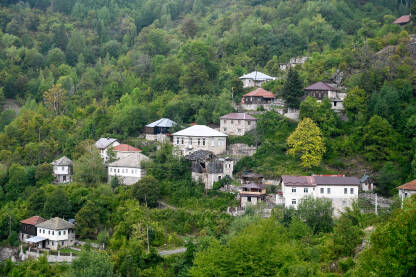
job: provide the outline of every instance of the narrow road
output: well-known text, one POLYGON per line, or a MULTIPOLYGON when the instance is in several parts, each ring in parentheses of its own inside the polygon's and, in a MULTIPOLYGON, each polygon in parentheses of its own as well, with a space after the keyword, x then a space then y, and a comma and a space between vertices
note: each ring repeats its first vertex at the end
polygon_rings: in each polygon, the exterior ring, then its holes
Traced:
POLYGON ((186 251, 186 248, 184 247, 180 247, 182 248, 173 249, 169 250, 159 251, 158 252, 160 256, 164 256, 176 254, 182 253, 186 251))

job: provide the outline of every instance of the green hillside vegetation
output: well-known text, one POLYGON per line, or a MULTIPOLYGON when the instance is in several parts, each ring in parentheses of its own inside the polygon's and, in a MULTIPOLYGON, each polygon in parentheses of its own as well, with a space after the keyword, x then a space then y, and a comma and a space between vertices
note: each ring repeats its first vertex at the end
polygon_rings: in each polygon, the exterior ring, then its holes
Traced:
POLYGON ((234 195, 217 190, 205 191, 203 185, 192 182, 189 161, 172 156, 172 146, 151 144, 139 138, 146 124, 165 116, 184 126, 192 124, 218 124, 220 116, 233 111, 233 107, 249 89, 243 89, 238 76, 257 70, 280 78, 263 86, 287 100, 291 107, 300 107, 300 124, 273 112, 258 113, 258 131, 227 141, 258 145, 255 156, 242 158, 235 166, 235 174, 248 169, 274 179, 284 174, 342 174, 360 176, 365 170, 375 178, 378 192, 387 197, 395 195, 397 186, 416 177, 416 120, 414 44, 416 31, 414 22, 402 27, 391 23, 399 16, 408 13, 413 1, 365 0, 306 1, 302 0, 163 0, 42 0, 0 1, 0 104, 12 102, 20 106, 19 110, 1 109, 0 114, 0 240, 3 246, 18 246, 19 220, 32 216, 76 218, 76 232, 80 239, 106 244, 106 250, 83 249, 80 260, 70 265, 48 264, 45 258, 14 264, 10 261, 0 262, 0 276, 327 276, 411 276, 414 272, 414 220, 416 201, 412 197, 401 210, 395 205, 380 215, 362 214, 357 205, 337 219, 328 216, 332 211, 326 201, 307 200, 301 210, 275 209, 269 219, 261 218, 250 208, 243 217, 232 217, 225 213, 227 207, 237 205, 234 195), (115 181, 107 183, 106 170, 92 144, 100 137, 113 137, 139 148, 153 160, 146 164, 147 176, 131 187, 121 186, 115 181), (299 88, 343 73, 343 84, 349 93, 344 102, 346 121, 334 113, 328 101, 318 102, 310 97, 301 102, 299 88), (68 185, 53 185, 50 162, 63 155, 74 160, 75 182, 68 185), (279 64, 288 62, 291 57, 309 57, 305 65, 288 72, 280 71, 279 64), (157 250, 187 246, 185 254, 160 257, 157 250), (363 239, 372 243, 360 249, 363 239), (159 208, 161 200, 167 207, 159 208))

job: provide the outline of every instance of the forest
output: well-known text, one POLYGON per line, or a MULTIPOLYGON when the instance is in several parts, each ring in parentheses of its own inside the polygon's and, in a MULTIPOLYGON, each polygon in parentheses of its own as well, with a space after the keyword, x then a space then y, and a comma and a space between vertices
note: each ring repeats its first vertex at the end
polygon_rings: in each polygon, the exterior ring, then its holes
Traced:
POLYGON ((416 198, 411 198, 400 208, 396 187, 416 178, 416 27, 414 21, 404 27, 392 23, 397 17, 411 13, 416 15, 416 4, 408 0, 123 0, 0 0, 0 190, 0 246, 18 246, 19 220, 33 216, 74 218, 77 223, 76 232, 80 239, 106 245, 105 250, 95 250, 87 244, 80 253, 80 258, 71 264, 49 264, 45 258, 18 263, 5 260, 0 263, 0 275, 7 276, 413 276, 415 255, 416 198), (298 124, 271 111, 258 115, 258 132, 229 140, 259 146, 254 156, 241 159, 233 169, 236 174, 249 170, 277 179, 282 175, 341 174, 360 176, 365 172, 374 176, 378 194, 395 199, 391 208, 379 214, 361 212, 358 203, 337 218, 332 218, 330 205, 326 201, 307 199, 298 210, 275 208, 270 218, 263 218, 252 208, 240 217, 232 217, 225 213, 227 207, 237 205, 234 195, 214 189, 209 191, 191 179, 190 162, 172 155, 172 146, 150 144, 140 138, 146 124, 166 116, 185 127, 191 124, 218 124, 220 116, 234 111, 242 96, 251 90, 242 87, 239 76, 257 70, 278 78, 263 86, 300 110, 300 122, 310 119, 322 135, 322 157, 310 165, 289 152, 298 124), (96 149, 90 146, 101 137, 113 137, 139 148, 153 160, 146 165, 147 176, 130 187, 107 181, 107 173, 96 149), (301 102, 304 86, 341 75, 348 94, 345 100, 345 118, 340 118, 325 100, 321 104, 310 97, 301 102), (75 182, 63 186, 52 184, 51 162, 62 155, 74 160, 75 182), (289 71, 281 71, 279 65, 302 56, 310 57, 304 64, 289 71), (157 250, 186 246, 186 253, 161 258, 157 250), (158 209, 158 202, 162 200, 175 208, 158 209))

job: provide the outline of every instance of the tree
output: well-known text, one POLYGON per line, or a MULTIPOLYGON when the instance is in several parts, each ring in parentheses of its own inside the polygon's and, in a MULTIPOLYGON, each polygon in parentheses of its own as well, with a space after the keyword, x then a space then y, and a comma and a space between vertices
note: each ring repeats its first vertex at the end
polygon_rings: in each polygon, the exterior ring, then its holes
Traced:
POLYGON ((300 219, 305 221, 305 222, 313 231, 316 234, 323 232, 325 233, 332 231, 333 225, 333 221, 332 217, 333 211, 332 204, 331 200, 325 198, 321 198, 305 197, 300 202, 298 206, 298 215, 300 219))
POLYGON ((71 205, 65 192, 62 188, 57 188, 50 194, 46 196, 46 200, 44 205, 43 212, 45 216, 50 218, 53 217, 69 218, 71 215, 71 205))
POLYGON ((354 120, 364 120, 367 113, 368 108, 367 105, 368 97, 365 91, 364 90, 357 87, 355 87, 349 91, 343 103, 346 112, 349 119, 354 120))
POLYGON ((113 271, 113 265, 109 257, 103 252, 96 251, 90 250, 83 250, 77 259, 72 262, 69 270, 68 277, 110 277, 114 276, 113 271))
POLYGON ((282 90, 281 95, 286 102, 287 107, 292 108, 299 108, 300 103, 300 99, 304 94, 303 88, 303 84, 301 80, 297 71, 293 69, 289 69, 289 70, 286 81, 282 90))
POLYGON ((355 248, 362 242, 362 238, 364 234, 359 225, 355 224, 347 215, 342 214, 336 223, 333 234, 334 246, 334 250, 337 256, 353 256, 355 248))
POLYGON ((132 186, 132 193, 135 198, 141 203, 146 205, 148 207, 157 207, 158 203, 157 201, 158 201, 161 195, 160 186, 159 182, 152 176, 146 176, 144 177, 132 186))
POLYGON ((43 163, 38 166, 36 170, 35 176, 37 183, 41 184, 45 184, 49 183, 53 181, 53 174, 52 176, 53 170, 53 166, 49 163, 43 163))
POLYGON ((193 19, 189 18, 185 20, 184 21, 181 29, 185 36, 189 38, 193 38, 196 34, 198 31, 198 27, 193 19))
POLYGON ((88 238, 86 237, 92 238, 98 233, 98 229, 100 222, 100 215, 102 212, 96 203, 90 200, 88 200, 86 204, 81 208, 75 216, 76 222, 77 222, 76 227, 76 231, 79 236, 83 238, 88 238))
POLYGON ((105 180, 107 176, 106 173, 106 169, 103 163, 103 161, 97 149, 92 145, 86 147, 85 153, 78 159, 74 161, 74 180, 81 182, 86 182, 84 183, 96 185, 105 180))
POLYGON ((54 48, 49 51, 47 57, 47 64, 50 65, 54 64, 57 68, 60 65, 65 63, 65 55, 62 50, 58 48, 54 48))
POLYGON ((289 136, 287 141, 290 148, 288 151, 288 154, 293 156, 300 157, 302 166, 306 168, 310 168, 319 165, 325 152, 325 146, 320 129, 310 118, 304 118, 298 125, 295 131, 289 136))
POLYGON ((47 107, 57 115, 61 114, 64 108, 64 107, 66 100, 66 96, 67 92, 63 89, 61 84, 58 84, 53 87, 46 91, 45 91, 43 96, 44 98, 44 102, 47 107))
POLYGON ((26 184, 24 183, 26 173, 24 167, 18 164, 12 164, 9 169, 9 179, 6 185, 5 184, 6 199, 9 200, 16 200, 21 192, 24 190, 26 184))

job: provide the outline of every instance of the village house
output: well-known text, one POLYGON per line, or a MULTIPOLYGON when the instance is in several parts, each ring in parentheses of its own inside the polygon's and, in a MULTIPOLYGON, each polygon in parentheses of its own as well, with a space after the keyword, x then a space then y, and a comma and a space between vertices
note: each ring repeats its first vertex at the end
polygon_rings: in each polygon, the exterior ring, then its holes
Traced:
POLYGON ((100 138, 95 144, 96 148, 100 151, 100 155, 104 162, 107 162, 109 158, 108 153, 108 149, 109 149, 116 146, 120 144, 117 140, 118 139, 110 138, 100 138))
POLYGON ((31 238, 37 236, 37 229, 36 225, 45 221, 47 220, 39 216, 33 216, 31 217, 20 221, 20 225, 19 240, 23 242, 27 242, 26 240, 31 238))
POLYGON ((257 88, 257 89, 246 94, 242 96, 241 107, 245 110, 256 110, 260 107, 262 107, 266 109, 270 109, 269 106, 274 105, 279 105, 276 101, 276 96, 272 93, 262 88, 257 88))
POLYGON ((264 180, 264 179, 263 175, 258 174, 250 172, 244 172, 244 173, 241 177, 241 183, 242 185, 251 183, 262 184, 263 184, 264 180))
POLYGON ((59 217, 57 217, 35 224, 37 231, 37 235, 26 240, 27 243, 35 244, 40 248, 47 248, 51 250, 58 250, 59 248, 63 248, 72 246, 75 242, 75 237, 74 224, 71 223, 59 217))
POLYGON ((68 158, 64 156, 52 162, 51 164, 53 167, 53 175, 55 178, 55 182, 58 183, 63 184, 67 183, 72 182, 73 168, 73 161, 68 158))
POLYGON ((307 61, 309 57, 298 57, 294 58, 291 58, 289 62, 287 63, 283 63, 279 65, 279 69, 282 71, 285 71, 291 68, 293 68, 297 66, 298 65, 302 65, 307 61))
POLYGON ((173 121, 167 118, 162 118, 145 126, 145 139, 147 140, 163 142, 169 140, 170 131, 172 127, 176 125, 176 122, 173 121))
POLYGON ((406 199, 414 194, 416 194, 416 179, 409 182, 398 187, 397 188, 399 191, 399 197, 402 201, 406 199))
POLYGON ((241 190, 239 194, 240 200, 240 205, 243 209, 249 205, 257 205, 258 203, 265 202, 266 194, 266 189, 264 185, 263 184, 249 183, 241 186, 241 190))
POLYGON ((332 206, 334 209, 334 215, 338 216, 344 209, 348 207, 352 208, 353 202, 358 200, 358 191, 360 184, 359 178, 353 177, 347 177, 340 175, 323 176, 319 175, 313 176, 282 176, 282 182, 281 180, 282 189, 285 205, 285 207, 294 207, 296 210, 303 197, 310 196, 316 198, 326 198, 332 200, 332 206))
POLYGON ((184 157, 191 161, 191 165, 192 177, 196 182, 201 182, 205 184, 205 189, 212 189, 215 182, 219 181, 225 177, 228 176, 232 178, 233 168, 233 160, 226 158, 218 158, 213 152, 205 150, 198 150, 184 157))
POLYGON ((325 98, 329 99, 331 103, 331 109, 335 111, 344 111, 343 102, 346 96, 346 93, 342 91, 343 90, 334 84, 328 84, 323 82, 319 82, 305 88, 305 96, 310 96, 316 98, 320 102, 325 98))
POLYGON ((180 131, 172 134, 175 154, 186 156, 195 151, 200 150, 205 150, 210 151, 217 155, 222 153, 226 151, 226 143, 227 135, 204 125, 195 125, 180 131))
POLYGON ((120 159, 109 164, 108 169, 108 182, 111 182, 111 178, 117 178, 121 184, 127 185, 131 185, 139 181, 146 174, 145 170, 142 165, 142 161, 143 162, 151 160, 146 156, 139 152, 134 152, 120 159))
POLYGON ((394 24, 401 25, 399 26, 404 26, 411 22, 411 15, 404 15, 396 19, 393 23, 394 24))
POLYGON ((257 119, 246 113, 231 113, 220 117, 220 130, 224 133, 228 135, 241 136, 252 130, 256 129, 257 119))
POLYGON ((374 190, 374 184, 373 180, 369 175, 365 174, 360 179, 361 191, 366 192, 370 192, 374 190))
POLYGON ((277 77, 272 77, 265 74, 261 72, 257 71, 254 71, 250 73, 242 76, 241 75, 240 79, 243 83, 243 88, 256 87, 260 87, 266 82, 277 79, 275 78, 277 77))
POLYGON ((120 144, 112 148, 113 151, 115 156, 115 160, 119 160, 124 158, 134 153, 141 152, 141 150, 127 144, 120 144))

